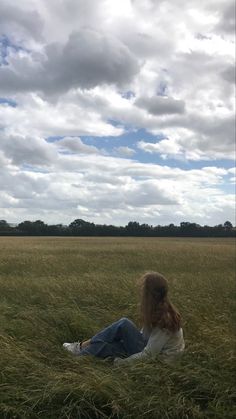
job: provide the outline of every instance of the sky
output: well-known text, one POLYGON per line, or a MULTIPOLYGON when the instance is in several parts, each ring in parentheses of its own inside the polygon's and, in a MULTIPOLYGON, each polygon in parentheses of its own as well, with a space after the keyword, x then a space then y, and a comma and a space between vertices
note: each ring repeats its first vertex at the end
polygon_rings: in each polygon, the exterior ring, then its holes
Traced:
POLYGON ((130 220, 156 225, 178 224, 185 221, 211 225, 221 224, 228 220, 235 225, 235 12, 234 1, 228 0, 164 0, 20 0, 1 0, 0 7, 0 218, 12 223, 39 219, 50 224, 68 224, 78 217, 99 224, 126 225, 130 220))

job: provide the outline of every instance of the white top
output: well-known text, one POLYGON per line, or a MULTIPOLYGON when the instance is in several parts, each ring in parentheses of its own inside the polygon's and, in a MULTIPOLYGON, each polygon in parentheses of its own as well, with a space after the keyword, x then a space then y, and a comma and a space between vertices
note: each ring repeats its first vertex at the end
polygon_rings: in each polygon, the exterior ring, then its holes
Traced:
POLYGON ((153 357, 159 354, 164 359, 168 361, 173 359, 184 351, 185 345, 183 335, 183 331, 181 327, 177 332, 171 332, 165 329, 161 329, 157 327, 153 328, 148 340, 146 347, 140 352, 132 355, 126 358, 115 358, 114 363, 119 365, 124 363, 131 362, 134 360, 144 359, 148 357, 153 357))

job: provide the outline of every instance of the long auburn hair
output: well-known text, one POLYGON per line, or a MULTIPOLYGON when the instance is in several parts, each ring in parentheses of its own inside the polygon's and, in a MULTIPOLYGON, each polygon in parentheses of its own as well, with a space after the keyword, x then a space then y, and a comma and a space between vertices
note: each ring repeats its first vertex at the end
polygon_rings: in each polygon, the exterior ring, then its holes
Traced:
POLYGON ((172 332, 175 332, 179 330, 181 326, 181 317, 178 311, 170 301, 168 297, 168 283, 165 277, 159 273, 155 272, 146 272, 141 279, 141 315, 144 328, 150 331, 154 327, 158 326, 161 329, 166 329, 172 332))

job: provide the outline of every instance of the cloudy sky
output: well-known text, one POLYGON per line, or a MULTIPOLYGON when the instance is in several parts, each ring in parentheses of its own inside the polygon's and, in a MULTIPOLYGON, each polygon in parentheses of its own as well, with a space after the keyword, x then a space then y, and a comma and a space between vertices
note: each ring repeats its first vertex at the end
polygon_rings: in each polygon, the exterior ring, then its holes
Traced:
POLYGON ((187 221, 215 225, 230 220, 234 225, 235 158, 234 139, 235 76, 234 69, 234 0, 165 0, 20 0, 0 0, 0 218, 12 223, 40 219, 48 223, 69 223, 78 217, 92 222, 121 225, 134 220, 155 225, 187 221))

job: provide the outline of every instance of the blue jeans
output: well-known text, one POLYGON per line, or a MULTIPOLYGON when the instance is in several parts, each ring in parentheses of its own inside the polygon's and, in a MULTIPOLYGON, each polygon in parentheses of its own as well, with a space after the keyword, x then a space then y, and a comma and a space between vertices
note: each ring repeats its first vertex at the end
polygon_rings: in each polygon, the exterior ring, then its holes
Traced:
POLYGON ((132 321, 126 318, 121 318, 121 319, 112 324, 104 329, 94 336, 92 338, 89 345, 83 349, 78 353, 79 356, 84 355, 93 355, 100 358, 105 358, 110 357, 115 358, 116 356, 123 357, 127 357, 135 353, 140 352, 143 350, 147 343, 147 339, 144 339, 143 335, 137 328, 132 321))

